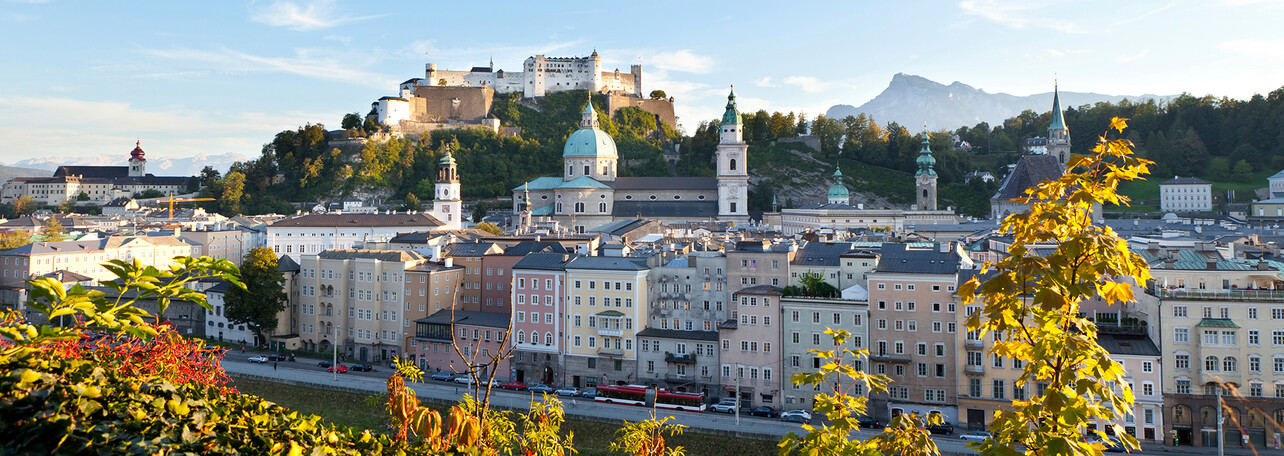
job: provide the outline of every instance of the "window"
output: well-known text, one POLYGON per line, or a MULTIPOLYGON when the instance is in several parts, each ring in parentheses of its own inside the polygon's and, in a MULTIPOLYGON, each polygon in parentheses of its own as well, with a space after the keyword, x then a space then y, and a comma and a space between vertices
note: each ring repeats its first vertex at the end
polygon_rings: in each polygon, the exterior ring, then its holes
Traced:
POLYGON ((1006 386, 1004 380, 993 380, 992 389, 993 398, 998 399, 1004 399, 1005 397, 1006 386))
POLYGON ((1173 336, 1174 342, 1179 343, 1189 343, 1189 332, 1188 328, 1173 328, 1173 336))
POLYGON ((1248 345, 1260 345, 1259 333, 1258 329, 1247 329, 1248 341, 1248 345))
POLYGON ((1173 306, 1173 317, 1187 317, 1187 306, 1173 306))
POLYGON ((1190 394, 1191 390, 1191 385, 1190 380, 1178 379, 1176 382, 1176 390, 1177 394, 1190 394))
POLYGON ((1150 382, 1144 382, 1142 386, 1142 395, 1147 396, 1153 396, 1154 392, 1154 385, 1150 382))
POLYGON ((1205 365, 1204 369, 1207 371, 1214 372, 1218 370, 1219 365, 1218 358, 1214 356, 1208 356, 1205 360, 1205 365))
POLYGON ((1188 370, 1190 369, 1190 356, 1187 354, 1176 354, 1175 357, 1175 368, 1179 369, 1188 370))

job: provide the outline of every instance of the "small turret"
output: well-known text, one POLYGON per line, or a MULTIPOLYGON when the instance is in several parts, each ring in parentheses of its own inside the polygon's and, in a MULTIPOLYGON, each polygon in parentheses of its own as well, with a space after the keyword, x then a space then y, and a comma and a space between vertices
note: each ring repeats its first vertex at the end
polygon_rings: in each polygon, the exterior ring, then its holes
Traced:
POLYGON ((918 170, 915 175, 917 209, 931 212, 937 210, 937 174, 934 169, 935 159, 931 156, 930 141, 930 136, 925 123, 922 144, 919 156, 916 160, 918 170))

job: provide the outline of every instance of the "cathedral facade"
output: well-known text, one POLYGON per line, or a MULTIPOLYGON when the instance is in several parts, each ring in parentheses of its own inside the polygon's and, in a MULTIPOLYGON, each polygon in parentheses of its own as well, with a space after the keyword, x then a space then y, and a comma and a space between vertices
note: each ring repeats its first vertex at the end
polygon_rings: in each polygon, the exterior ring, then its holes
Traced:
POLYGON ((598 113, 590 101, 583 110, 580 128, 568 138, 563 151, 563 176, 537 178, 513 189, 514 213, 524 214, 516 220, 542 219, 555 221, 575 232, 581 232, 619 220, 645 218, 670 223, 720 221, 748 223, 748 200, 747 145, 743 140, 742 122, 735 103, 735 94, 731 93, 723 116, 717 153, 717 177, 618 177, 619 157, 614 140, 600 128, 598 113))

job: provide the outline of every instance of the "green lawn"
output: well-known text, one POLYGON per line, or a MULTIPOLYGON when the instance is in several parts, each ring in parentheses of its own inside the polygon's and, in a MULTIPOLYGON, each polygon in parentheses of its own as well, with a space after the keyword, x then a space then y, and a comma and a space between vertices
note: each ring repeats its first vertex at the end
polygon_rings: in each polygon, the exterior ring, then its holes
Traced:
MULTIPOLYGON (((285 407, 302 413, 318 415, 334 424, 381 432, 386 431, 387 415, 383 408, 382 397, 376 394, 359 394, 245 379, 234 377, 232 384, 243 393, 256 395, 285 407)), ((738 456, 776 454, 776 441, 729 437, 691 432, 665 440, 671 445, 685 446, 688 455, 717 455, 738 456)), ((585 420, 569 419, 563 429, 574 432, 574 442, 579 456, 603 456, 616 455, 606 450, 620 425, 585 420)), ((423 405, 444 412, 449 404, 425 401, 423 405)))

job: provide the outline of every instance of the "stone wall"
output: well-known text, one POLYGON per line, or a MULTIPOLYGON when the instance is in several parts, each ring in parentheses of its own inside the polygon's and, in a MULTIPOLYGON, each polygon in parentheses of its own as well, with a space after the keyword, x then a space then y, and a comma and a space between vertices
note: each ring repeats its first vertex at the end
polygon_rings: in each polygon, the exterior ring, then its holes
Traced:
POLYGON ((607 108, 611 116, 614 116, 615 112, 622 108, 630 106, 635 106, 640 108, 645 111, 656 115, 660 121, 668 125, 672 128, 676 128, 676 117, 674 113, 673 103, 667 99, 656 100, 652 99, 637 98, 629 96, 617 95, 607 95, 607 108))
POLYGON ((415 88, 414 97, 410 99, 411 107, 411 120, 415 122, 425 122, 429 123, 453 120, 469 122, 476 122, 485 118, 490 111, 495 93, 493 89, 484 87, 456 87, 420 86, 415 88))

